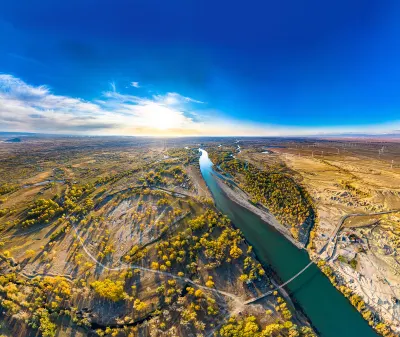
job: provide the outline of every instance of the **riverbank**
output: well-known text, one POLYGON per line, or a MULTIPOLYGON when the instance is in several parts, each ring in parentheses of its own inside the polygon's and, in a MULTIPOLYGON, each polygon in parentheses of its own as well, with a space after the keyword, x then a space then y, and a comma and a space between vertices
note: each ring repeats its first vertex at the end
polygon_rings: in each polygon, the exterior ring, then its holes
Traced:
MULTIPOLYGON (((224 179, 215 174, 214 177, 218 185, 226 196, 235 203, 245 208, 259 217, 273 227, 290 242, 299 249, 304 249, 305 247, 294 239, 286 228, 280 224, 274 216, 266 210, 258 208, 249 202, 249 196, 239 188, 233 185, 228 186, 224 179)), ((286 301, 295 311, 300 321, 310 323, 313 329, 317 331, 317 329, 306 314, 301 306, 300 306, 291 298, 289 294, 284 288, 280 288, 279 292, 286 301)), ((284 280, 280 279, 275 270, 270 266, 272 274, 271 281, 275 288, 284 282, 284 280)))
POLYGON ((265 222, 272 226, 288 240, 299 249, 304 249, 304 245, 293 238, 289 230, 278 222, 278 220, 270 213, 266 209, 261 209, 257 207, 249 201, 249 196, 245 192, 238 188, 234 186, 229 186, 225 183, 223 179, 214 174, 215 179, 223 192, 234 202, 247 209, 261 218, 265 222))
MULTIPOLYGON (((311 258, 332 240, 324 254, 328 259, 327 263, 338 280, 340 285, 361 297, 372 314, 375 323, 377 317, 394 331, 394 335, 399 336, 400 330, 400 265, 397 250, 398 233, 397 229, 400 222, 400 214, 383 215, 378 213, 399 209, 400 205, 400 196, 398 188, 400 180, 400 171, 383 165, 377 158, 362 155, 360 148, 355 151, 343 152, 323 158, 312 156, 304 150, 296 149, 296 154, 288 149, 275 151, 279 159, 296 174, 313 199, 318 218, 318 226, 313 232, 313 241, 314 251, 308 250, 311 258), (351 236, 358 239, 350 240, 351 236)), ((263 162, 261 157, 252 157, 252 160, 263 162)))
MULTIPOLYGON (((306 250, 312 260, 319 259, 319 255, 306 249, 304 245, 293 238, 289 230, 280 224, 276 218, 266 209, 259 208, 250 202, 250 197, 246 192, 241 189, 234 183, 233 184, 222 175, 214 172, 212 174, 219 187, 227 197, 235 203, 245 208, 262 219, 274 228, 297 248, 306 250)), ((360 292, 369 299, 377 296, 370 293, 367 295, 365 290, 359 284, 356 277, 350 279, 348 274, 340 271, 332 261, 328 264, 335 276, 335 282, 327 275, 329 280, 338 291, 353 304, 348 295, 341 287, 346 286, 346 291, 352 291, 351 295, 357 294, 361 296, 360 292)), ((382 318, 380 322, 388 324, 391 328, 391 329, 397 333, 399 328, 398 325, 390 324, 390 320, 387 319, 388 311, 380 309, 377 310, 375 306, 368 305, 368 309, 375 317, 377 315, 382 318)), ((384 325, 379 325, 375 329, 381 332, 385 330, 384 325)), ((368 321, 366 318, 365 313, 361 312, 359 313, 368 321)), ((302 311, 301 308, 297 308, 298 311, 302 311)), ((356 305, 353 306, 359 311, 356 305)))
MULTIPOLYGON (((229 182, 223 183, 224 177, 219 177, 223 180, 216 179, 219 174, 213 170, 213 164, 209 159, 206 151, 201 150, 200 165, 202 174, 213 196, 217 209, 228 216, 236 227, 241 230, 247 242, 252 246, 257 258, 264 267, 274 271, 275 279, 285 281, 289 280, 311 262, 306 249, 301 249, 291 240, 287 234, 282 233, 282 228, 273 226, 270 215, 265 217, 256 206, 252 205, 245 193, 241 194, 235 190, 230 192, 229 182)), ((352 337, 356 336, 371 337, 379 337, 376 333, 342 294, 333 287, 329 280, 313 262, 310 267, 286 285, 285 289, 295 304, 299 306, 320 336, 327 337, 352 337)))
MULTIPOLYGON (((381 335, 388 336, 399 336, 400 330, 400 322, 398 313, 399 309, 399 304, 393 301, 394 297, 393 290, 397 290, 398 285, 396 286, 385 280, 384 282, 373 282, 373 278, 380 277, 370 270, 375 268, 374 263, 364 254, 364 258, 361 260, 359 268, 365 273, 369 272, 370 276, 366 276, 348 265, 337 260, 337 259, 326 261, 323 266, 317 264, 326 275, 334 287, 343 294, 362 315, 366 321, 371 323, 374 320, 379 323, 374 327, 381 335), (360 296, 360 300, 364 301, 367 309, 373 315, 369 316, 366 311, 360 311, 357 304, 362 301, 354 302, 350 299, 353 296, 360 296), (324 270, 324 266, 329 267, 328 274, 324 270), (389 327, 392 332, 389 335, 389 327), (385 330, 388 334, 382 334, 385 330)), ((317 254, 310 252, 310 258, 318 258, 317 254)))
MULTIPOLYGON (((221 177, 217 174, 214 173, 213 175, 217 184, 226 196, 235 203, 245 208, 254 214, 258 216, 265 222, 266 222, 273 227, 290 242, 299 249, 304 249, 312 260, 319 259, 319 255, 305 249, 304 245, 298 242, 293 238, 288 230, 278 222, 278 220, 270 213, 266 210, 261 209, 257 207, 249 201, 249 197, 245 192, 235 185, 229 184, 221 177)), ((327 277, 332 284, 342 295, 348 299, 349 295, 346 295, 338 284, 339 279, 343 281, 339 282, 343 285, 349 284, 352 291, 357 294, 361 293, 362 288, 358 287, 358 282, 351 281, 348 277, 338 270, 338 268, 332 262, 328 264, 335 276, 336 281, 332 281, 328 274, 327 277)), ((379 314, 377 315, 385 317, 387 313, 377 310, 372 306, 368 306, 368 308, 374 315, 379 314)), ((298 311, 302 312, 301 308, 299 308, 291 301, 290 301, 293 306, 298 311)), ((394 331, 398 332, 398 326, 392 325, 390 326, 394 331)), ((286 294, 285 298, 286 300, 290 299, 289 293, 284 293, 286 294)), ((365 295, 365 289, 363 292, 365 295)))

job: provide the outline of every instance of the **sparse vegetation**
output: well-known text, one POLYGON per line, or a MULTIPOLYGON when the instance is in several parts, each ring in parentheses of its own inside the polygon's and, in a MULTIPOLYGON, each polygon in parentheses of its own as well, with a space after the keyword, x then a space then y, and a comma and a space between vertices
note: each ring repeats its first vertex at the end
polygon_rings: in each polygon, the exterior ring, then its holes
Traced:
MULTIPOLYGON (((0 304, 8 322, 10 317, 26 329, 44 336, 57 336, 61 330, 61 322, 67 322, 70 331, 95 332, 100 336, 135 336, 153 331, 162 334, 185 336, 189 334, 204 335, 213 330, 235 306, 234 299, 219 292, 231 293, 238 298, 249 298, 271 284, 270 275, 260 264, 240 231, 233 226, 228 218, 216 210, 206 194, 199 195, 199 180, 195 181, 193 172, 198 172, 197 150, 170 148, 168 154, 148 140, 133 147, 131 142, 121 143, 106 139, 98 143, 85 140, 71 151, 76 139, 47 143, 17 158, 0 151, 0 156, 6 159, 0 171, 0 184, 5 192, 1 197, 0 230, 8 235, 1 242, 0 304), (11 172, 5 181, 5 169, 11 172)), ((277 320, 284 327, 279 330, 284 337, 296 326, 294 313, 277 294, 265 300, 271 308, 271 320, 266 324, 259 323, 263 317, 256 311, 237 325, 247 325, 251 332, 261 333, 277 320)), ((19 148, 22 152, 30 143, 25 141, 19 148)), ((307 322, 299 320, 307 327, 307 322)), ((299 323, 297 330, 302 331, 299 323)))

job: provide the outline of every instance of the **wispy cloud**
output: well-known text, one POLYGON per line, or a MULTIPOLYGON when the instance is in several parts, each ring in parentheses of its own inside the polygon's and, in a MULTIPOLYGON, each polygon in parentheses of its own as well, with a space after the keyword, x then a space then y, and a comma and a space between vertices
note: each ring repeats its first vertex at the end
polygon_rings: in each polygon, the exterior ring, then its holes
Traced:
POLYGON ((139 82, 131 82, 131 86, 137 88, 141 87, 139 86, 139 82))
POLYGON ((172 93, 168 93, 165 95, 154 95, 153 98, 161 103, 166 104, 172 105, 186 103, 191 103, 204 104, 204 102, 188 97, 186 97, 174 92, 170 92, 172 93))
POLYGON ((111 87, 113 92, 116 92, 116 86, 115 82, 110 82, 109 85, 110 83, 110 87, 111 87))
POLYGON ((8 54, 8 55, 13 58, 21 61, 31 63, 35 65, 46 66, 45 64, 35 59, 22 55, 11 53, 8 54))

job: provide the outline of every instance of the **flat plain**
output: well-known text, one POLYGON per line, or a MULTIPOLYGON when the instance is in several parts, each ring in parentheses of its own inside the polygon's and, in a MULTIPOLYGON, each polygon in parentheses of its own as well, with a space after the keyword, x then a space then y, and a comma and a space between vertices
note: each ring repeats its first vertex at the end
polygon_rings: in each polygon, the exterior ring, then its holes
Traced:
POLYGON ((314 336, 313 330, 304 315, 294 307, 284 291, 277 291, 253 304, 245 302, 275 288, 272 273, 261 265, 240 231, 236 229, 226 216, 217 211, 199 168, 199 139, 173 139, 93 137, 53 137, 27 136, 16 142, 1 141, 0 146, 0 235, 1 245, 0 280, 1 320, 0 333, 7 336, 97 336, 231 336, 247 332, 251 335, 314 336))

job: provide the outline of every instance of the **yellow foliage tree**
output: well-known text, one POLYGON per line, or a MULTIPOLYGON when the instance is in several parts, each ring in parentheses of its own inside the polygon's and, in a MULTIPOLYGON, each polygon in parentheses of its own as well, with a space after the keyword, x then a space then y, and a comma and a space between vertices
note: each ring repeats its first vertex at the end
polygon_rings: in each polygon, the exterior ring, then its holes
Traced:
POLYGON ((102 297, 110 300, 116 302, 123 299, 125 297, 124 288, 124 282, 122 281, 111 281, 110 279, 106 279, 103 281, 96 281, 91 283, 91 286, 98 295, 102 297))

